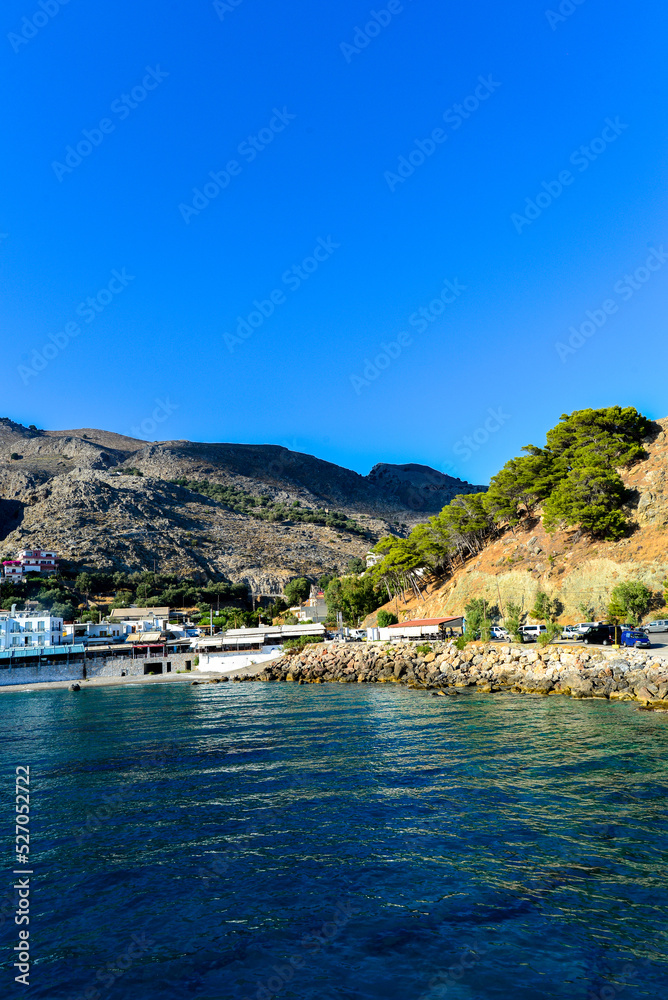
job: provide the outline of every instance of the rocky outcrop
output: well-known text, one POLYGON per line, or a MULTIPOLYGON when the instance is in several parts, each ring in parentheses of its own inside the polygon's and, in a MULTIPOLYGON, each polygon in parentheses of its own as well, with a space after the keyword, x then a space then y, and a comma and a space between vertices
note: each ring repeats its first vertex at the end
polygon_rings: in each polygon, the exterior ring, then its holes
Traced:
POLYGON ((399 465, 380 463, 373 467, 367 478, 372 483, 401 500, 404 505, 411 510, 429 513, 437 513, 458 494, 486 492, 487 486, 476 486, 444 474, 429 467, 413 463, 399 465))
POLYGON ((581 647, 560 645, 529 649, 525 646, 471 643, 460 650, 452 643, 434 642, 428 652, 414 643, 396 645, 373 643, 363 645, 340 643, 320 643, 287 655, 267 665, 253 677, 241 678, 250 681, 309 683, 371 683, 402 684, 412 688, 432 691, 437 696, 454 696, 466 689, 489 693, 504 691, 518 693, 634 701, 644 707, 668 711, 668 657, 637 650, 586 650, 581 647))

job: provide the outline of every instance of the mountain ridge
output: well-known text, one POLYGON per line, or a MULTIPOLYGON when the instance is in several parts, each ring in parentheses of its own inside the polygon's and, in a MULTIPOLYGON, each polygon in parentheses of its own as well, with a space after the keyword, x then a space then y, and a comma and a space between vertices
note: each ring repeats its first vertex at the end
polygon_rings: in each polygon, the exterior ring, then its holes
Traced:
POLYGON ((180 441, 149 442, 94 428, 60 431, 36 430, 2 417, 0 421, 0 558, 8 558, 19 548, 40 546, 58 551, 69 562, 100 569, 132 570, 153 568, 154 562, 162 571, 227 578, 234 582, 246 582, 258 592, 277 593, 291 576, 343 572, 352 556, 362 557, 383 533, 403 534, 441 508, 457 492, 477 492, 485 488, 454 480, 423 465, 412 485, 407 467, 378 463, 388 475, 377 479, 278 445, 250 445, 180 441), (211 486, 220 487, 225 500, 211 499, 211 486), (360 528, 355 534, 343 526, 346 519, 360 528), (316 516, 324 523, 305 523, 316 516), (209 486, 207 496, 198 491, 209 486))

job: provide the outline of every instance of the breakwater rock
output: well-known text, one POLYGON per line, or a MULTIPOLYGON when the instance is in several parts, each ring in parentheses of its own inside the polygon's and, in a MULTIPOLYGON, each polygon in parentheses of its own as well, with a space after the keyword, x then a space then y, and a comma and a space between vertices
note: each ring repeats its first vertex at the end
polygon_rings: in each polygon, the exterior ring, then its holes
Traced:
POLYGON ((462 650, 447 642, 433 642, 426 652, 425 644, 411 643, 393 645, 382 643, 355 644, 337 643, 314 644, 301 651, 293 651, 267 665, 257 674, 238 679, 257 682, 328 683, 394 683, 431 691, 438 696, 452 696, 467 688, 483 692, 511 691, 522 693, 636 701, 649 708, 668 711, 668 649, 664 657, 649 651, 593 649, 578 645, 554 645, 543 648, 523 645, 470 643, 462 650))

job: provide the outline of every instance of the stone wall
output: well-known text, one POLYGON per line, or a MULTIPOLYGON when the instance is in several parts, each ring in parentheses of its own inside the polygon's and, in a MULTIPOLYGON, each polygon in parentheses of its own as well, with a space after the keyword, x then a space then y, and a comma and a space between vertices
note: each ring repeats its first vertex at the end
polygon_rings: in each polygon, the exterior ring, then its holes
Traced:
MULTIPOLYGON (((195 670, 195 652, 171 653, 165 656, 148 658, 114 657, 105 658, 97 657, 87 658, 85 662, 86 677, 90 679, 129 676, 144 676, 146 672, 165 673, 172 673, 179 671, 195 670)), ((57 664, 34 666, 13 666, 6 668, 0 668, 0 686, 58 681, 81 681, 84 676, 84 661, 78 660, 67 664, 57 664)))
POLYGON ((337 643, 314 645, 267 665, 257 675, 242 680, 308 683, 399 683, 414 688, 432 690, 436 696, 456 695, 458 690, 469 688, 484 692, 509 691, 546 695, 562 695, 636 701, 655 709, 668 710, 668 655, 630 649, 600 650, 578 645, 555 645, 542 648, 536 646, 470 643, 461 652, 453 645, 442 642, 430 643, 430 652, 418 651, 418 643, 387 644, 377 642, 362 645, 337 643))

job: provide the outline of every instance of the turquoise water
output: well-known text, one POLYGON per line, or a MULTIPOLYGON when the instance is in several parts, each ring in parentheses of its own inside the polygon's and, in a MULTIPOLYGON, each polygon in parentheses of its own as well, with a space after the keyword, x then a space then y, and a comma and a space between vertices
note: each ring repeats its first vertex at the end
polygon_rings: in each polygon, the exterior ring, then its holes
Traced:
MULTIPOLYGON (((393 1000, 668 998, 666 860, 668 856, 668 716, 639 712, 633 705, 500 695, 436 699, 425 693, 371 686, 229 685, 195 687, 175 685, 3 694, 0 703, 3 803, 2 844, 7 887, 11 886, 14 769, 29 763, 32 777, 32 969, 29 996, 52 999, 125 1000, 386 998, 393 1000)), ((10 956, 17 930, 8 919, 1 928, 3 960, 10 956)), ((7 965, 1 996, 24 995, 7 965)))

